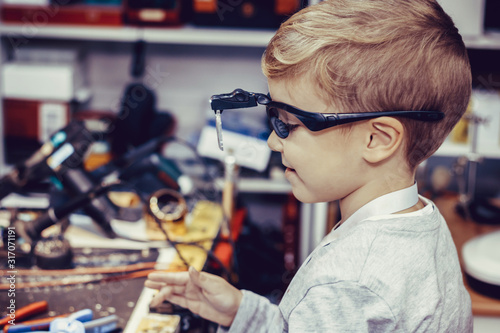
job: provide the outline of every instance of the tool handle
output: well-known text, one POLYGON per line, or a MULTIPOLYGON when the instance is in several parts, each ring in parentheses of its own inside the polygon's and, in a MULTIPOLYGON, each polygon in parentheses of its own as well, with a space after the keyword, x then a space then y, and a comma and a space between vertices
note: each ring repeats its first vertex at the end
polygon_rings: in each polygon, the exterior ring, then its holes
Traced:
POLYGON ((50 317, 34 320, 27 321, 14 325, 6 325, 3 330, 3 333, 21 333, 37 331, 47 331, 49 328, 52 321, 59 318, 68 318, 68 320, 77 320, 81 322, 87 322, 93 320, 93 311, 90 309, 85 309, 73 313, 69 313, 57 316, 50 317))
POLYGON ((13 313, 13 318, 9 315, 1 319, 0 320, 0 326, 4 326, 12 319, 18 322, 23 319, 46 311, 48 310, 48 305, 47 301, 42 301, 38 302, 35 302, 28 305, 20 308, 13 313))

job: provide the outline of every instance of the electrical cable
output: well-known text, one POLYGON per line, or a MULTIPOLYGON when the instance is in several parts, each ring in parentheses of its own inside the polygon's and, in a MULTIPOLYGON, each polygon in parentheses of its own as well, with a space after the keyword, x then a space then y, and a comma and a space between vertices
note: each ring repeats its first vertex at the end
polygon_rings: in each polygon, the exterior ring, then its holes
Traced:
POLYGON ((199 193, 203 193, 204 198, 208 200, 219 200, 222 198, 215 198, 207 194, 206 192, 213 193, 218 193, 215 186, 216 178, 210 172, 210 168, 207 162, 198 152, 195 146, 189 142, 185 140, 178 137, 172 136, 171 140, 187 147, 194 155, 196 159, 203 166, 204 170, 204 180, 208 179, 207 183, 213 185, 207 189, 202 189, 199 193))
MULTIPOLYGON (((201 240, 193 242, 185 242, 173 241, 169 236, 167 231, 163 226, 161 222, 155 216, 154 218, 158 226, 164 235, 168 244, 174 248, 180 260, 182 261, 186 268, 188 268, 191 266, 181 253, 177 246, 178 245, 186 245, 193 246, 197 247, 201 249, 207 254, 207 258, 213 260, 220 266, 224 273, 229 277, 231 276, 230 272, 220 260, 220 259, 216 257, 212 250, 206 250, 203 246, 199 244, 203 241, 201 240)), ((217 238, 211 239, 214 243, 217 238)))
MULTIPOLYGON (((210 174, 208 164, 198 152, 196 148, 189 142, 178 137, 174 136, 170 139, 184 145, 190 149, 194 154, 197 159, 203 164, 205 171, 205 175, 209 180, 210 185, 215 183, 217 178, 210 174)), ((229 227, 229 234, 227 238, 223 238, 218 235, 213 241, 225 241, 229 243, 232 249, 232 259, 235 272, 238 270, 238 262, 236 254, 236 248, 233 237, 232 232, 229 227)), ((211 189, 210 193, 216 193, 219 192, 215 190, 215 185, 211 189)), ((223 197, 219 197, 218 200, 221 201, 223 197)), ((205 195, 208 200, 212 199, 205 195)), ((216 258, 214 254, 212 252, 212 256, 216 258)), ((220 266, 225 268, 224 264, 220 266)))
POLYGON ((206 176, 208 176, 213 180, 214 178, 210 175, 209 171, 209 167, 207 163, 203 158, 198 152, 195 146, 186 140, 180 138, 175 136, 174 136, 170 138, 172 139, 171 140, 181 144, 185 146, 191 150, 195 156, 203 166, 204 167, 206 176))
MULTIPOLYGON (((229 277, 231 276, 230 272, 229 271, 218 257, 214 254, 212 250, 208 250, 203 247, 203 246, 198 243, 202 241, 192 242, 177 242, 173 241, 174 244, 179 245, 188 245, 197 247, 205 251, 207 255, 210 259, 214 261, 220 266, 224 273, 225 274, 229 277)), ((217 243, 217 237, 213 239, 214 243, 217 243)))

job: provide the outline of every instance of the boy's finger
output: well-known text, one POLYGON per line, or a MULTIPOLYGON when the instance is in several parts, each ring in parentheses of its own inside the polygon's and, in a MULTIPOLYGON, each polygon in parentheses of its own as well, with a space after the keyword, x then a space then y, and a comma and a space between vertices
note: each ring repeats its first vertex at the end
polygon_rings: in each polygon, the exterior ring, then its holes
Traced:
POLYGON ((212 294, 218 292, 220 288, 220 277, 208 273, 202 272, 198 272, 192 265, 189 269, 189 276, 194 285, 200 288, 206 293, 212 294))
POLYGON ((188 272, 153 272, 148 275, 148 280, 152 280, 151 281, 163 283, 175 285, 182 285, 186 284, 189 280, 189 276, 188 272))
POLYGON ((172 294, 182 295, 186 293, 186 286, 171 286, 172 290, 172 294))
POLYGON ((146 280, 145 283, 145 287, 153 289, 160 289, 165 286, 166 286, 166 284, 162 282, 158 282, 149 280, 146 280))
MULTIPOLYGON (((159 290, 167 286, 166 284, 161 282, 156 282, 148 280, 144 284, 146 288, 155 289, 159 290)), ((186 287, 185 285, 170 285, 167 287, 171 287, 172 293, 178 294, 182 294, 185 293, 186 287)))
POLYGON ((156 307, 160 305, 163 301, 168 299, 171 296, 172 292, 172 288, 167 286, 161 288, 159 292, 155 294, 150 304, 151 307, 156 307))
POLYGON ((172 295, 169 299, 170 302, 174 304, 178 305, 184 308, 188 308, 189 310, 189 306, 186 298, 182 296, 180 296, 172 295))
POLYGON ((200 280, 200 272, 199 272, 192 266, 190 266, 188 270, 189 276, 191 280, 194 284, 195 285, 200 288, 203 288, 202 283, 200 280))

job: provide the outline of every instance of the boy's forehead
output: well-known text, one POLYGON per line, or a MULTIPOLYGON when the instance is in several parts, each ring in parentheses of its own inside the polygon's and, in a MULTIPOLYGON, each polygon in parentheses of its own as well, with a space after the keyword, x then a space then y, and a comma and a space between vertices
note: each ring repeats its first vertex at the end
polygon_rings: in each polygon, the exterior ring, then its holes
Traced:
POLYGON ((319 97, 317 85, 312 82, 308 79, 297 79, 293 80, 279 79, 269 79, 268 83, 270 95, 273 101, 277 101, 291 105, 303 110, 311 112, 332 112, 328 105, 319 97))

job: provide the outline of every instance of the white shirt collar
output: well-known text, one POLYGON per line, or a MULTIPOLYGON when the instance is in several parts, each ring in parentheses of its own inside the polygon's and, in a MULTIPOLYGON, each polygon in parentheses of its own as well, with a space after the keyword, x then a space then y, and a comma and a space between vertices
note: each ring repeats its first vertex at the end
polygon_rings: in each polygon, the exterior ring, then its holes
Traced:
POLYGON ((332 240, 340 233, 344 233, 358 225, 361 222, 369 218, 377 216, 394 214, 394 213, 405 210, 417 204, 419 199, 417 183, 415 182, 412 186, 383 195, 369 202, 360 208, 338 227, 333 229, 322 241, 323 244, 332 240))

